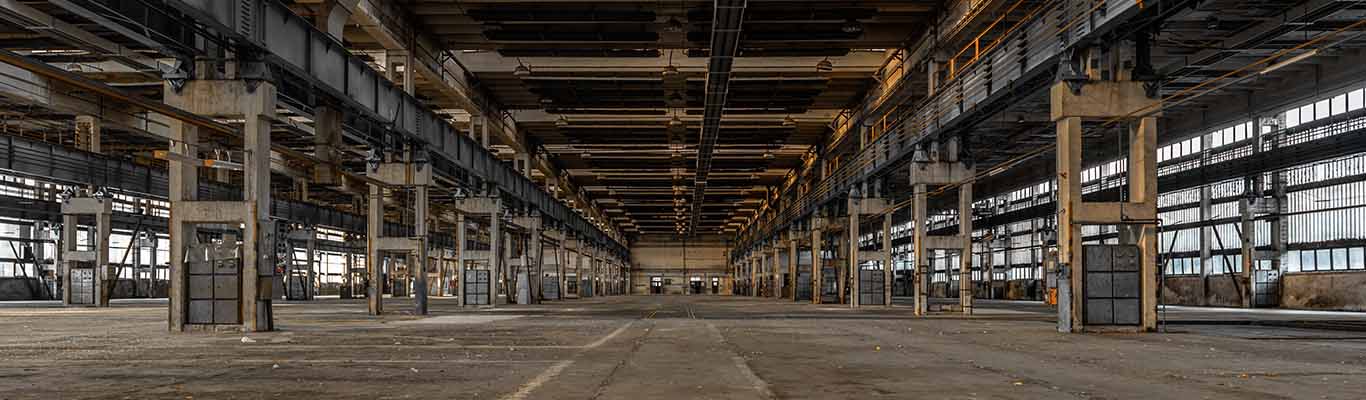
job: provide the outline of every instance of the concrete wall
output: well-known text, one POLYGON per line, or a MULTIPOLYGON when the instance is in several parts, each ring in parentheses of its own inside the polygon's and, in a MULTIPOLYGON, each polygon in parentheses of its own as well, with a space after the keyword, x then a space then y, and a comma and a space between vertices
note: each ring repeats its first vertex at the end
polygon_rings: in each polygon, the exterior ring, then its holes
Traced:
POLYGON ((1304 273, 1286 274, 1281 277, 1282 308, 1335 310, 1366 311, 1366 272, 1348 272, 1340 273, 1333 272, 1329 273, 1304 273))
POLYGON ((1162 294, 1160 300, 1162 304, 1196 306, 1242 307, 1243 301, 1242 293, 1247 293, 1247 280, 1236 275, 1227 275, 1222 274, 1206 276, 1187 276, 1165 277, 1162 294))
POLYGON ((44 290, 36 278, 8 277, 4 278, 0 278, 0 300, 32 300, 37 299, 43 294, 44 290))
POLYGON ((683 294, 687 287, 688 277, 702 277, 709 294, 711 277, 721 277, 720 294, 730 294, 731 282, 727 265, 727 248, 724 241, 719 237, 702 236, 685 241, 672 237, 647 237, 640 237, 631 246, 632 265, 630 294, 649 294, 650 277, 659 276, 672 282, 664 288, 666 294, 683 294))
POLYGON ((1005 299, 1014 300, 1042 300, 1043 296, 1040 281, 1024 279, 1025 280, 1010 280, 1005 283, 1005 299))
MULTIPOLYGON (((7 300, 60 300, 60 292, 54 293, 52 298, 41 298, 44 290, 36 278, 0 278, 0 301, 7 300)), ((148 288, 146 284, 135 289, 135 282, 128 279, 120 279, 116 284, 111 298, 162 298, 167 297, 170 282, 162 280, 156 281, 148 288)))

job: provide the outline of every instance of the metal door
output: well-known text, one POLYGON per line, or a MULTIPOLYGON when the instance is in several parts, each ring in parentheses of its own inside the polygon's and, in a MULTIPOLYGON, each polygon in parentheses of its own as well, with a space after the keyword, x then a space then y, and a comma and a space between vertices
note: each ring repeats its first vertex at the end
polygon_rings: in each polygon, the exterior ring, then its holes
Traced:
POLYGON ((1254 307, 1278 307, 1280 298, 1280 272, 1276 270, 1264 269, 1253 270, 1254 307))
POLYGON ((465 291, 465 305, 486 305, 490 304, 491 281, 489 270, 466 270, 464 279, 465 291))
POLYGON ((95 291, 94 274, 95 269, 90 267, 91 263, 73 263, 80 266, 71 268, 70 273, 70 282, 71 288, 70 304, 90 305, 94 304, 94 295, 95 291))
POLYGON ((859 300, 861 305, 880 305, 884 304, 884 278, 883 271, 870 269, 860 269, 859 296, 859 300))
POLYGON ((1085 302, 1084 323, 1088 325, 1137 325, 1141 323, 1141 294, 1140 253, 1137 245, 1084 245, 1083 249, 1084 253, 1084 285, 1083 290, 1085 302))
POLYGON ((190 324, 213 325, 217 324, 238 325, 242 324, 241 315, 240 284, 242 279, 241 272, 241 260, 238 246, 234 244, 198 244, 189 246, 187 257, 187 265, 189 285, 188 295, 189 299, 187 321, 190 324))

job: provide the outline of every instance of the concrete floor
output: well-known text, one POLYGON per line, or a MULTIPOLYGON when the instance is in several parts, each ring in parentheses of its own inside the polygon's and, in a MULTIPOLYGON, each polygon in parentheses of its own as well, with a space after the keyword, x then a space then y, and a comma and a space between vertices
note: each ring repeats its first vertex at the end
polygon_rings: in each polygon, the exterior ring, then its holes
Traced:
MULTIPOLYGON (((276 305, 278 333, 244 334, 165 334, 165 306, 148 301, 121 303, 110 309, 68 309, 16 304, 0 308, 0 399, 307 398, 345 399, 420 398, 524 399, 987 398, 1366 399, 1366 332, 1241 323, 1232 317, 1259 319, 1254 311, 1198 309, 1170 310, 1190 323, 1170 325, 1172 333, 1137 335, 1064 335, 1055 333, 1046 309, 1031 303, 981 302, 978 315, 970 319, 946 315, 917 320, 907 308, 819 306, 762 299, 722 297, 633 296, 574 300, 544 305, 461 311, 448 299, 434 299, 428 319, 405 315, 408 299, 389 299, 385 309, 397 311, 382 318, 367 317, 363 302, 334 300, 276 305)), ((1362 321, 1363 314, 1288 313, 1270 320, 1362 321)))

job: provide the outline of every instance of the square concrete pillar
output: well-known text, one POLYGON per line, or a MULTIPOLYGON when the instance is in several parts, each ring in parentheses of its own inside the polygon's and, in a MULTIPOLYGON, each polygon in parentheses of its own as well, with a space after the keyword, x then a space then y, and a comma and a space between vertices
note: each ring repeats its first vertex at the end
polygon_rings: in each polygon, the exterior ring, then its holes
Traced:
POLYGON ((1108 82, 1088 82, 1076 92, 1065 83, 1056 83, 1051 90, 1051 114, 1056 126, 1058 144, 1057 157, 1058 204, 1059 211, 1058 244, 1059 267, 1066 275, 1059 283, 1059 330, 1066 332, 1109 331, 1152 331, 1156 329, 1157 207, 1156 116, 1153 112, 1160 109, 1161 101, 1147 98, 1142 82, 1108 82), (1087 325, 1086 272, 1082 243, 1082 229, 1083 225, 1122 225, 1139 249, 1139 322, 1132 325, 1087 325), (1116 118, 1130 120, 1128 166, 1129 198, 1127 202, 1085 202, 1082 197, 1082 185, 1083 119, 1112 120, 1116 118))

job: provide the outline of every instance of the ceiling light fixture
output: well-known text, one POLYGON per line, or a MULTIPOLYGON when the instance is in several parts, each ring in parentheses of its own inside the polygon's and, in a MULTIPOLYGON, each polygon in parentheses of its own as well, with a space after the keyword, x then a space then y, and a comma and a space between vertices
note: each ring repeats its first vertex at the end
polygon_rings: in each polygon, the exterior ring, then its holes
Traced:
POLYGON ((662 73, 663 76, 667 78, 676 76, 680 74, 680 72, 678 68, 671 64, 666 66, 662 73))
POLYGON ((797 125, 797 121, 790 115, 786 115, 782 122, 782 126, 789 127, 794 127, 797 125))
POLYGON ((827 58, 823 59, 816 64, 816 70, 823 73, 828 72, 832 72, 834 68, 833 63, 827 58))
POLYGON ((674 115, 669 122, 669 126, 674 127, 684 126, 684 121, 676 115, 674 115))
POLYGON ((569 121, 565 116, 561 115, 555 122, 556 127, 567 127, 570 123, 569 121))

